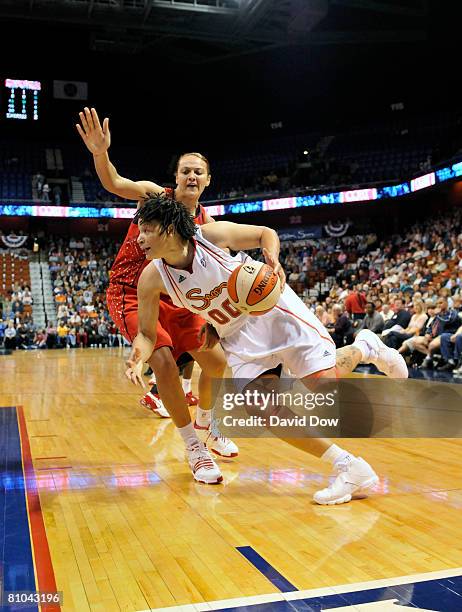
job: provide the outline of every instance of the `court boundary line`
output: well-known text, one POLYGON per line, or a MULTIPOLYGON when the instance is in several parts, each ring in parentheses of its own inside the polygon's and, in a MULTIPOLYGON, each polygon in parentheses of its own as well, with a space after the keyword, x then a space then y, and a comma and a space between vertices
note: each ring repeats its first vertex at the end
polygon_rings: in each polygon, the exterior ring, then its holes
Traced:
MULTIPOLYGON (((37 587, 40 592, 56 592, 57 588, 43 516, 33 463, 23 406, 18 404, 16 411, 20 438, 23 473, 30 533, 37 587)), ((54 612, 61 609, 60 604, 45 604, 41 606, 42 612, 54 612)))
MULTIPOLYGON (((24 509, 24 514, 18 522, 18 517, 14 516, 14 521, 21 531, 24 526, 24 534, 27 541, 27 551, 23 547, 21 550, 26 553, 27 557, 26 565, 31 568, 33 576, 33 589, 37 590, 37 576, 34 558, 34 553, 31 535, 31 531, 25 482, 26 480, 24 468, 23 453, 20 427, 18 419, 18 409, 16 405, 0 406, 0 410, 6 410, 11 411, 12 418, 17 434, 17 443, 19 446, 19 457, 21 469, 22 487, 22 494, 20 504, 24 509)), ((4 576, 0 576, 0 609, 3 610, 10 606, 5 603, 5 599, 7 591, 5 591, 6 586, 4 576)), ((3 546, 4 548, 3 553, 5 553, 6 546, 5 545, 8 534, 7 522, 8 518, 4 513, 2 525, 4 539, 3 546)), ((31 605, 31 610, 38 612, 38 606, 31 605)), ((6 568, 7 562, 0 569, 2 575, 6 568)), ((9 458, 7 449, 6 456, 6 464, 8 467, 9 458)), ((16 447, 16 438, 13 443, 16 447)), ((16 488, 21 489, 21 487, 16 488)))
POLYGON ((430 581, 458 576, 462 576, 462 567, 416 574, 412 574, 395 577, 348 584, 344 584, 290 592, 265 594, 238 598, 166 607, 149 608, 137 612, 208 612, 225 608, 237 608, 265 603, 272 603, 327 596, 370 590, 378 588, 430 581))

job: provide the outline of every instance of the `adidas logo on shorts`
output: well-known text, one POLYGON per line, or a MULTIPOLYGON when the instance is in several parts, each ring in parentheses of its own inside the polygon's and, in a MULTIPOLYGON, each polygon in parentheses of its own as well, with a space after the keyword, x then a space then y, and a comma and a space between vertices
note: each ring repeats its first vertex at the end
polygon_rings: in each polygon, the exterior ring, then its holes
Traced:
POLYGON ((331 355, 331 354, 330 352, 326 350, 323 355, 323 357, 326 357, 331 355))

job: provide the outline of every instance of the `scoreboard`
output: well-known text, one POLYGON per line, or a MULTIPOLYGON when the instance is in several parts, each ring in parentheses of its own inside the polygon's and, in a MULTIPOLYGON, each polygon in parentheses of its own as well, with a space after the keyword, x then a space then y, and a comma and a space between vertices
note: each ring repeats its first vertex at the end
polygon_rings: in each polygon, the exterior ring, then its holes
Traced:
POLYGON ((28 120, 35 121, 39 120, 40 112, 40 96, 42 88, 41 82, 21 79, 6 78, 1 80, 0 99, 0 120, 28 120))

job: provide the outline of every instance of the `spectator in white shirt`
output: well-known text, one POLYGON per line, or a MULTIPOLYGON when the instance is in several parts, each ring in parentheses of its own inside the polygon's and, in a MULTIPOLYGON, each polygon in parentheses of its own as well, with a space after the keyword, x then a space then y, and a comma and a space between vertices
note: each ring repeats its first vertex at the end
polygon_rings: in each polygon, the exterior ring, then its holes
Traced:
POLYGON ((17 333, 13 323, 14 322, 10 320, 7 327, 4 332, 5 340, 4 345, 5 349, 15 349, 17 345, 17 333))
POLYGON ((42 188, 42 200, 45 202, 50 202, 49 191, 50 193, 50 188, 48 184, 49 183, 44 183, 44 184, 42 188))

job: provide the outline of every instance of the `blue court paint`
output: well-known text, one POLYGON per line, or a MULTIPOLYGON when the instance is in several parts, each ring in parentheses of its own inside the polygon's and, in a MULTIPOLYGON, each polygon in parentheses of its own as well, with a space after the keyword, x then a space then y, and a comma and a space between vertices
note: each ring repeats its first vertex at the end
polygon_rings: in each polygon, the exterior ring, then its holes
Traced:
POLYGON ((394 609, 398 612, 403 612, 422 609, 440 612, 462 612, 462 576, 448 578, 428 580, 419 582, 395 585, 338 594, 292 600, 270 602, 262 604, 247 605, 231 608, 215 608, 216 612, 319 612, 336 608, 386 601, 390 601, 390 610, 394 609))
MULTIPOLYGON (((0 556, 3 591, 36 591, 36 585, 26 503, 25 485, 21 455, 20 437, 15 407, 0 408, 0 556)), ((38 611, 37 606, 29 606, 21 608, 27 612, 38 611)), ((7 607, 3 606, 2 610, 15 611, 15 606, 7 607)))
POLYGON ((272 612, 274 609, 274 612, 294 612, 294 608, 286 601, 277 601, 279 602, 260 604, 246 606, 242 606, 238 608, 229 608, 221 609, 216 612, 236 612, 237 609, 240 612, 272 612))
POLYGON ((250 546, 244 546, 235 548, 251 563, 277 588, 282 592, 291 592, 299 590, 283 576, 250 546))

